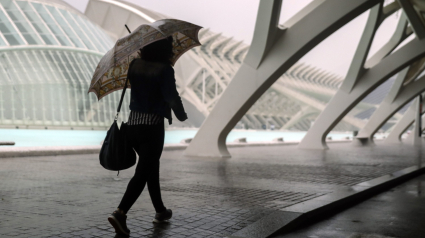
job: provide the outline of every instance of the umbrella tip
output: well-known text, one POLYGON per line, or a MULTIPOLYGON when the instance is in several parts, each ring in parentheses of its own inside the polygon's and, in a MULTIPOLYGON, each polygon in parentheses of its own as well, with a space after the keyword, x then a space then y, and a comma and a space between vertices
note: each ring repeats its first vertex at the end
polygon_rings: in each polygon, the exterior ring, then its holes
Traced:
POLYGON ((128 27, 126 23, 125 26, 129 33, 131 33, 130 29, 128 27))

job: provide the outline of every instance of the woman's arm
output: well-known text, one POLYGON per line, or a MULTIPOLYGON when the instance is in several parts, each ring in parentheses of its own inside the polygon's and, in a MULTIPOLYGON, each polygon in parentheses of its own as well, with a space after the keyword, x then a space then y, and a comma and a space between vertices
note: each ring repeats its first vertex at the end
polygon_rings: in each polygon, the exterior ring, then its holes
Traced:
POLYGON ((161 87, 161 91, 165 100, 173 111, 176 116, 180 121, 184 121, 187 119, 187 115, 184 109, 181 98, 180 97, 176 87, 176 81, 174 75, 174 70, 171 66, 167 66, 164 73, 162 77, 161 87))

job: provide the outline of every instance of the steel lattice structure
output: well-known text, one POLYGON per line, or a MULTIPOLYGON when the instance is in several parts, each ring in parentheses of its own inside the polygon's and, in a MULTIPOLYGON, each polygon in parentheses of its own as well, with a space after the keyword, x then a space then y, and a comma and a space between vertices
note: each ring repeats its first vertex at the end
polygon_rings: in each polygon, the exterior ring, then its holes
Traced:
POLYGON ((115 104, 112 97, 99 103, 94 95, 87 95, 88 80, 101 57, 113 44, 112 39, 102 29, 72 7, 62 1, 46 1, 40 0, 30 1, 0 0, 0 9, 0 126, 5 127, 36 128, 50 128, 54 127, 67 128, 105 128, 109 125, 115 110, 115 104))

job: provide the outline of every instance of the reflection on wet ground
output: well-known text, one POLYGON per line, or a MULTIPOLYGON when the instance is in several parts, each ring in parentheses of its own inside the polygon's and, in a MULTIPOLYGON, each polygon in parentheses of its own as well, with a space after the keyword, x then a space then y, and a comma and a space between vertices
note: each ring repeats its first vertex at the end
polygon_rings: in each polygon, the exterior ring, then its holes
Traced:
POLYGON ((425 195, 422 193, 425 188, 425 174, 411 180, 388 191, 376 196, 342 212, 311 225, 302 227, 298 230, 285 235, 277 235, 272 238, 289 238, 310 237, 343 238, 341 237, 354 238, 390 238, 395 237, 418 238, 423 238, 425 233, 425 229, 423 221, 425 220, 425 195))
MULTIPOLYGON (((349 144, 330 144, 331 149, 325 151, 299 150, 294 146, 282 146, 239 148, 230 149, 233 158, 225 159, 182 157, 182 151, 164 151, 161 161, 161 185, 165 206, 173 210, 173 217, 168 224, 157 226, 151 223, 155 212, 151 204, 148 192, 144 191, 128 214, 128 226, 131 231, 131 237, 222 237, 230 235, 255 222, 274 211, 378 177, 417 164, 417 160, 422 157, 421 151, 409 146, 386 146, 379 144, 374 147, 354 147, 349 144)), ((115 235, 114 230, 107 221, 107 217, 118 205, 129 181, 134 172, 134 168, 120 172, 120 179, 116 179, 116 173, 104 170, 99 164, 97 155, 74 155, 68 156, 0 159, 0 192, 1 200, 0 207, 5 217, 1 221, 0 237, 111 237, 115 235)))
MULTIPOLYGON (((168 222, 164 222, 162 223, 153 223, 153 227, 151 233, 147 235, 149 236, 154 237, 164 237, 164 236, 171 227, 170 223, 168 222)), ((130 236, 118 234, 115 234, 115 238, 126 238, 130 237, 130 236)))

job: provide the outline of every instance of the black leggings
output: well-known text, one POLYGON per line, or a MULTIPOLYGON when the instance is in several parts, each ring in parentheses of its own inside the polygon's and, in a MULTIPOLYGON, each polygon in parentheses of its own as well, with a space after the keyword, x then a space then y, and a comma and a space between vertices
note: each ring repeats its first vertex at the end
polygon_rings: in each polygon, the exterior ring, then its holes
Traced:
POLYGON ((127 213, 143 191, 146 183, 147 183, 150 196, 156 212, 162 212, 166 210, 162 202, 159 180, 159 161, 162 153, 164 142, 164 124, 159 122, 159 125, 131 125, 128 129, 127 139, 129 140, 139 156, 139 160, 133 177, 130 181, 121 202, 118 207, 126 213, 127 213))

